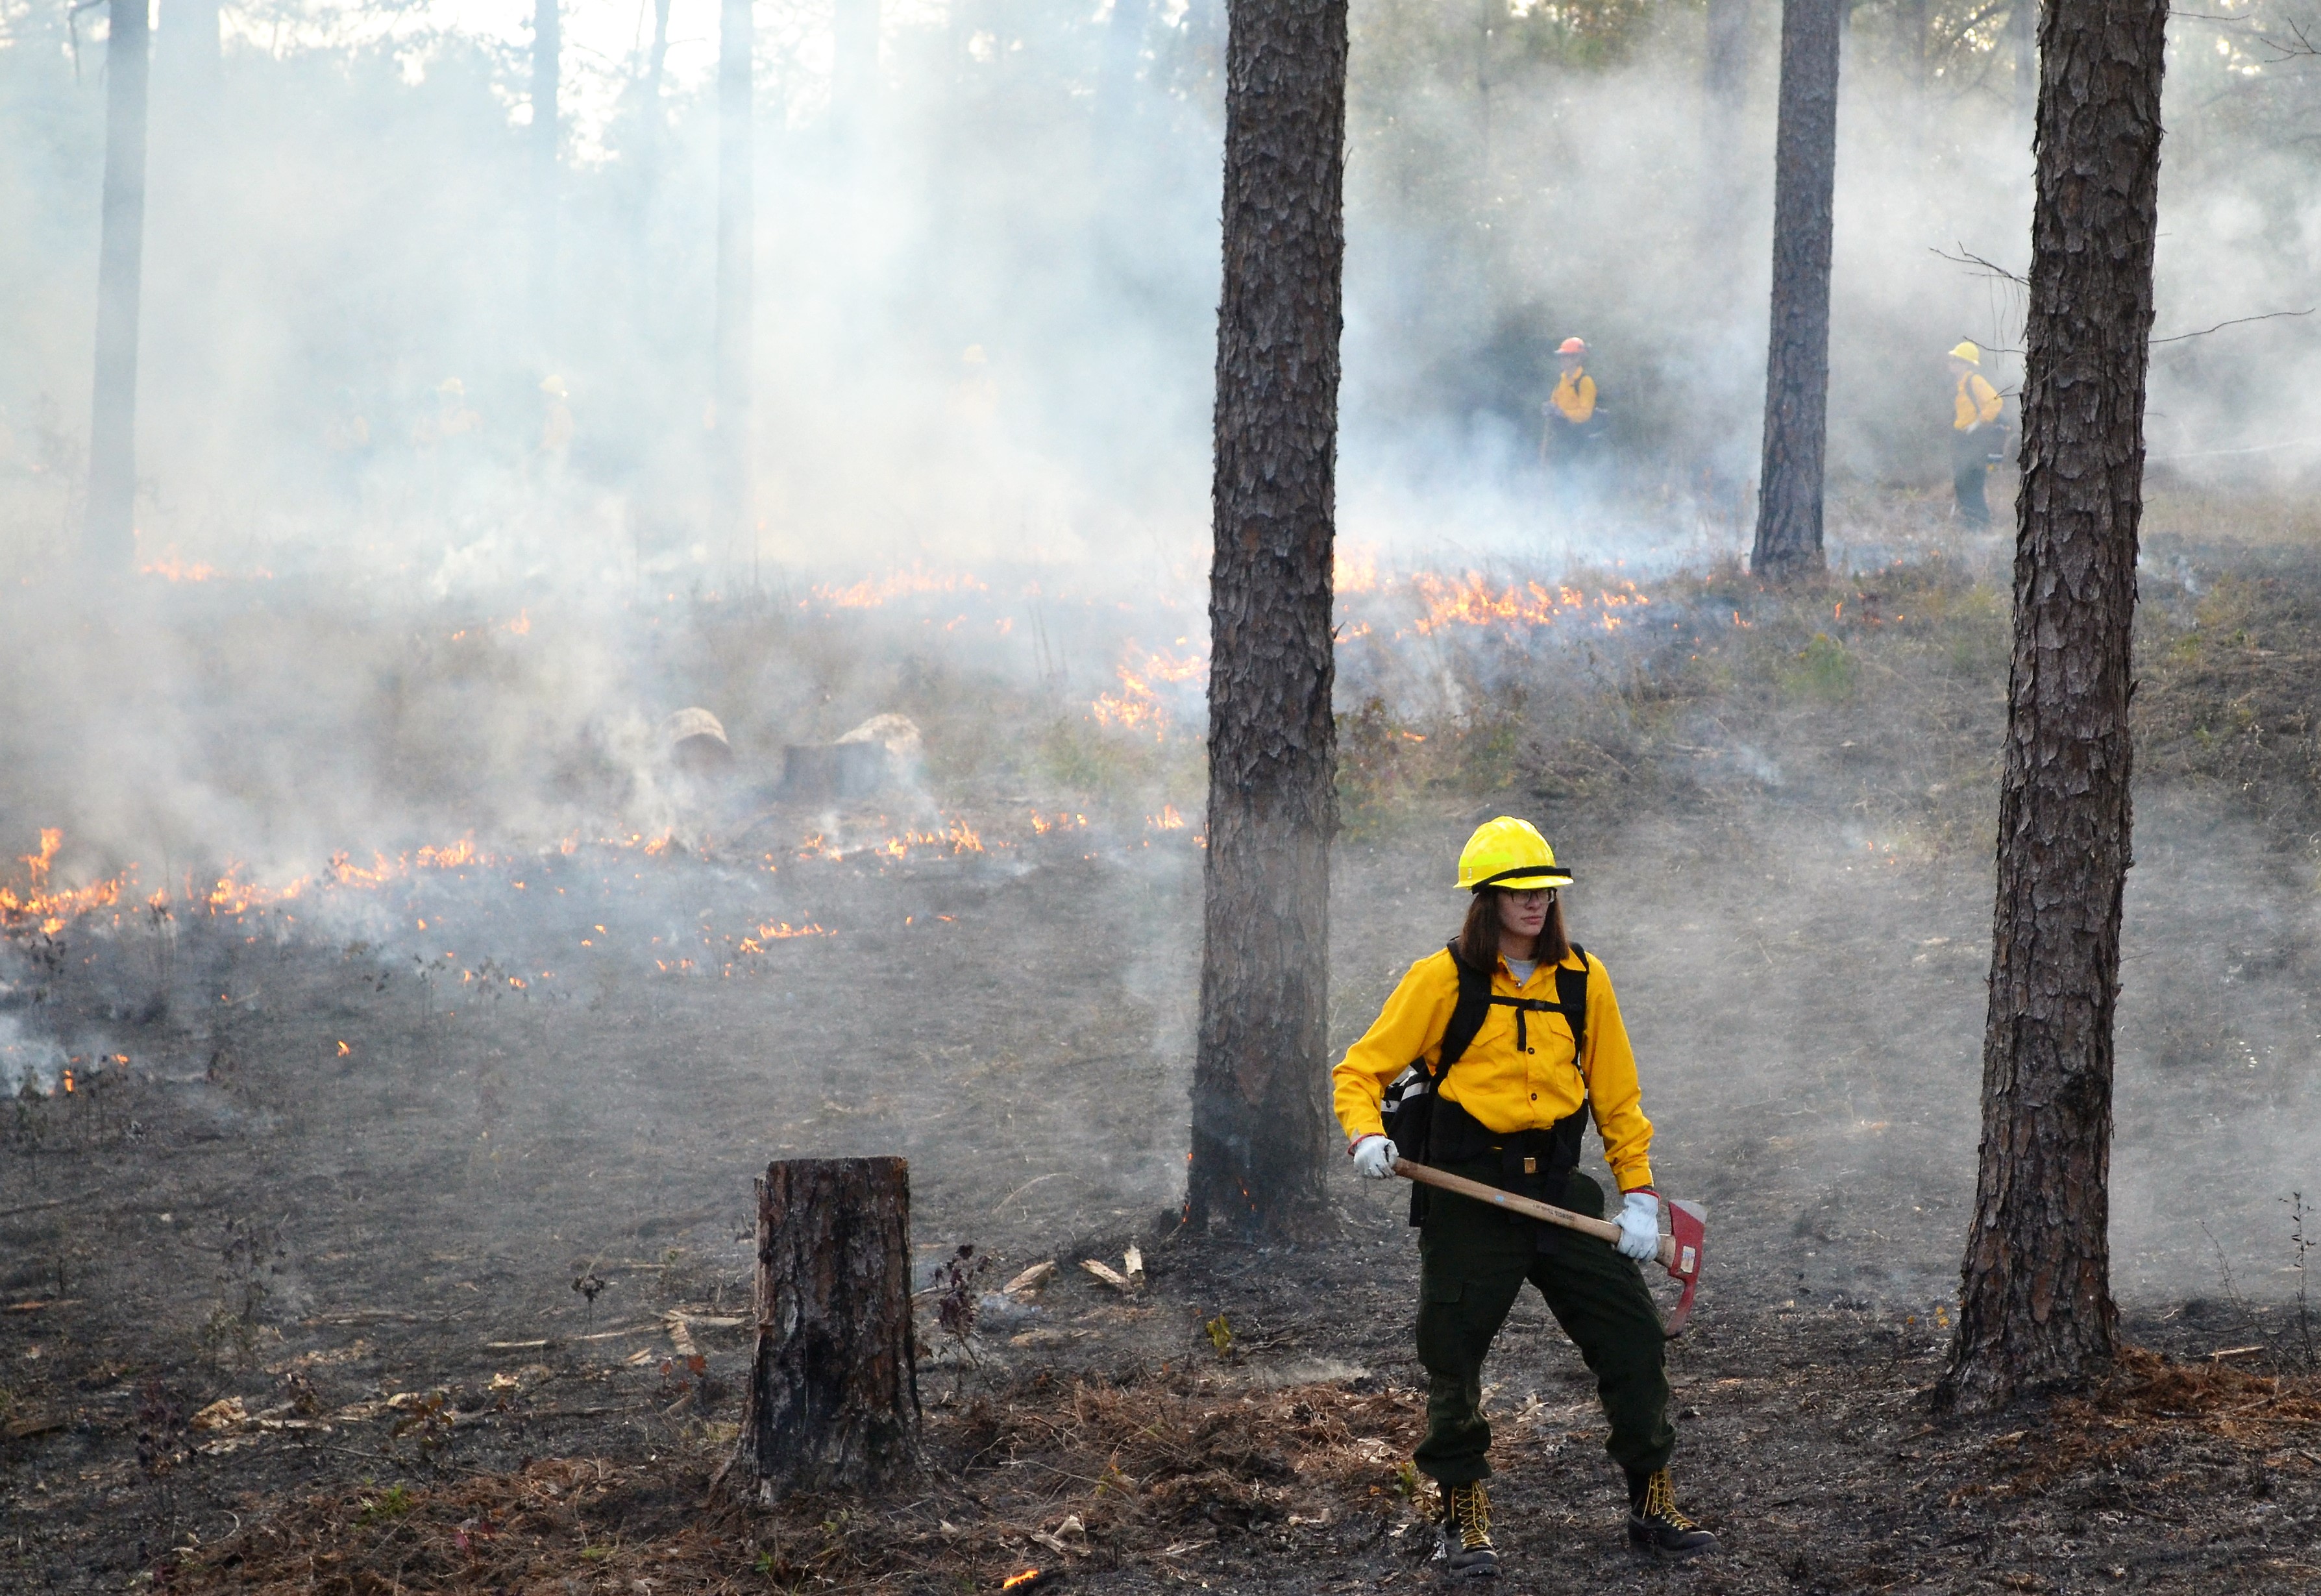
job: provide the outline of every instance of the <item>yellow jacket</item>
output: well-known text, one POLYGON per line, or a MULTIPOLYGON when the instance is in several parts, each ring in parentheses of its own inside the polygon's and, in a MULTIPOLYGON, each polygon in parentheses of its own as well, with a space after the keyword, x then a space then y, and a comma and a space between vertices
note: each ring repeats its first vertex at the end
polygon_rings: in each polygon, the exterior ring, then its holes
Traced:
POLYGON ((1561 375, 1551 400, 1566 421, 1575 424, 1585 424, 1592 418, 1597 405, 1597 388, 1592 378, 1581 369, 1561 375))
MULTIPOLYGON (((1473 1042, 1444 1079, 1439 1091, 1491 1130, 1504 1133, 1548 1128, 1589 1101, 1611 1169, 1623 1191, 1652 1184, 1649 1152, 1653 1128, 1643 1111, 1636 1064, 1611 984, 1601 961, 1584 954, 1588 976, 1585 1059, 1574 1069, 1571 1031, 1561 1014, 1537 1012, 1527 1017, 1528 1053, 1515 1051, 1515 1011, 1494 1005, 1473 1042)), ((1350 1140, 1384 1132, 1380 1107, 1385 1086, 1416 1059, 1434 1066, 1458 997, 1458 971, 1446 949, 1412 964, 1367 1033, 1352 1045, 1333 1072, 1333 1109, 1350 1140)), ((1493 992, 1505 996, 1555 999, 1553 970, 1543 964, 1520 987, 1502 959, 1492 979, 1493 992)))
POLYGON ((2001 415, 2003 404, 1996 389, 1979 372, 1968 371, 1960 377, 1954 398, 1954 431, 1966 432, 1980 424, 1996 422, 2001 415))

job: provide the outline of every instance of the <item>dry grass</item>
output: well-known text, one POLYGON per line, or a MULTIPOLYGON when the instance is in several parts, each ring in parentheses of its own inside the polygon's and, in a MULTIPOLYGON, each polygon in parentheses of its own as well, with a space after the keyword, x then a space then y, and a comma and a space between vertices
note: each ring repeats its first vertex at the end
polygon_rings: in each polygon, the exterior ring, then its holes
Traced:
POLYGON ((2111 1474, 2154 1448, 2204 1437, 2259 1457, 2288 1451, 2309 1464, 2321 1436, 2321 1376, 2261 1376, 2219 1362, 2183 1363, 2144 1349, 2128 1348, 2110 1378, 2084 1396, 2058 1400, 2039 1429, 2011 1432, 1990 1442, 1989 1451, 1995 1471, 2006 1471, 2003 1482, 1964 1488, 1960 1495, 1987 1491, 2043 1491, 2068 1479, 2111 1474))
POLYGON ((1128 1386, 1037 1377, 1014 1391, 927 1415, 927 1468, 904 1506, 836 1496, 799 1500, 770 1513, 704 1507, 713 1456, 705 1449, 652 1468, 590 1458, 538 1460, 512 1473, 464 1478, 418 1488, 343 1488, 251 1511, 240 1533, 189 1556, 167 1574, 164 1588, 184 1592, 393 1596, 417 1592, 721 1591, 865 1586, 901 1579, 926 1589, 986 1586, 1028 1564, 1109 1567, 1132 1560, 1161 1564, 1216 1542, 1363 1520, 1373 1540, 1406 1509, 1405 1458, 1418 1436, 1416 1398, 1316 1384, 1248 1393, 1180 1373, 1128 1386))

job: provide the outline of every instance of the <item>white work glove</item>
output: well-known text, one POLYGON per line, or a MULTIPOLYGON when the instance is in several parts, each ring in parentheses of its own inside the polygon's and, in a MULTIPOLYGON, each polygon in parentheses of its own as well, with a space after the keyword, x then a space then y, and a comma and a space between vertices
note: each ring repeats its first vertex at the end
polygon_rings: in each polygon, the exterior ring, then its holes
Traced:
POLYGON ((1625 1194, 1623 1208, 1617 1218, 1621 1236, 1616 1245, 1620 1254, 1639 1262, 1650 1262, 1658 1256, 1661 1237, 1658 1223, 1659 1198, 1650 1190, 1638 1190, 1625 1194))
POLYGON ((1350 1150, 1357 1173, 1373 1179, 1390 1179, 1394 1174, 1393 1166, 1399 1154, 1393 1142, 1382 1135, 1370 1135, 1358 1140, 1350 1150))

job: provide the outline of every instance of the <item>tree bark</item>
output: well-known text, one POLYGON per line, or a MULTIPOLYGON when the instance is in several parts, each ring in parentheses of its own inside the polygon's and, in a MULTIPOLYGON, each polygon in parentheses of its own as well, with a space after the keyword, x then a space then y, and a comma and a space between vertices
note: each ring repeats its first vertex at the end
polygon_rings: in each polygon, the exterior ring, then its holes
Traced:
POLYGON ((112 0, 108 8, 106 141, 103 187, 90 442, 90 471, 83 545, 83 559, 98 570, 126 573, 135 561, 136 414, 142 234, 144 226, 150 31, 147 0, 112 0))
POLYGON ((775 1162, 756 1186, 759 1201, 755 1295, 756 1338, 735 1455, 719 1478, 733 1493, 769 1504, 806 1491, 878 1489, 907 1474, 915 1465, 919 1421, 913 1336, 906 1162, 890 1157, 775 1162))
POLYGON ((2012 69, 2012 102, 2018 128, 2027 130, 2034 127, 2039 87, 2037 40, 2038 7, 2036 0, 2017 0, 2009 12, 2006 29, 2012 69))
POLYGON ((1286 1234, 1301 1228, 1320 1203, 1324 1126, 1329 845, 1335 828, 1333 615, 1333 493, 1342 312, 1343 137, 1347 50, 1347 0, 1233 0, 1229 20, 1223 233, 1224 269, 1216 370, 1205 936, 1188 1199, 1193 1222, 1286 1234))
POLYGON ((1732 137, 1744 103, 1748 55, 1748 0, 1707 0, 1703 86, 1712 158, 1720 168, 1730 159, 1732 137))
POLYGON ((1999 814, 1998 875, 1977 1201, 1962 1268, 1961 1315, 1942 1397, 1963 1407, 1994 1406, 2018 1393, 2079 1382, 2112 1359, 2117 1318, 2108 1288, 2107 1184, 2122 895, 2130 859, 2131 653, 2160 154, 2166 0, 2053 0, 2043 15, 2015 588, 2015 637, 1999 814))
POLYGON ((1788 580, 1822 571, 1832 233, 1840 41, 1839 0, 1786 0, 1783 6, 1769 351, 1759 508, 1751 570, 1773 580, 1788 580))
POLYGON ((535 0, 532 86, 531 173, 534 221, 532 296, 535 347, 542 359, 552 360, 557 345, 557 290, 559 241, 560 32, 560 0, 535 0))
POLYGON ((754 269, 753 12, 751 0, 721 0, 720 53, 718 70, 718 190, 714 399, 710 441, 713 492, 721 532, 731 542, 747 534, 754 549, 754 495, 750 442, 751 427, 754 269))

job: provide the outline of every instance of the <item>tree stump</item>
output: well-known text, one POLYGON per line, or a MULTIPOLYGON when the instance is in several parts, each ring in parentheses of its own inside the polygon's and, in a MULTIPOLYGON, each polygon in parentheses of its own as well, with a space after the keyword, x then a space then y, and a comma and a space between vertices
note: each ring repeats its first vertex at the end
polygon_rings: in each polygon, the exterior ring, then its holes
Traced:
POLYGON ((913 1336, 906 1160, 886 1157, 775 1162, 756 1184, 759 1204, 754 1301, 757 1330, 736 1454, 722 1474, 732 1492, 769 1504, 806 1490, 879 1488, 908 1472, 915 1464, 919 1420, 913 1336))

